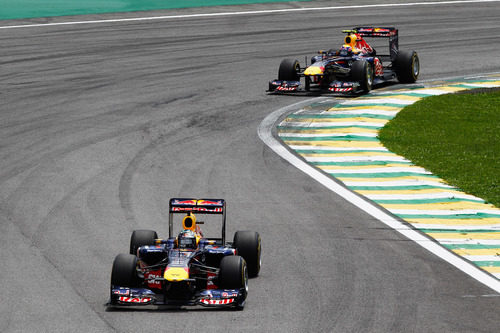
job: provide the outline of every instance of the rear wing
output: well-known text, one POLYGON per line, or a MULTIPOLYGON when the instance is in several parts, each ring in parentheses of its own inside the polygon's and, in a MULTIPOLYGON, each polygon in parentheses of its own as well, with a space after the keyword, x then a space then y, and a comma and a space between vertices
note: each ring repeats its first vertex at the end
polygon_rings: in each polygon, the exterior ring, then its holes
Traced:
POLYGON ((221 199, 198 199, 176 198, 171 198, 169 204, 169 213, 176 213, 197 212, 205 214, 225 214, 225 200, 221 199))
POLYGON ((181 198, 171 198, 169 202, 169 237, 174 237, 173 232, 173 218, 174 214, 185 214, 189 212, 195 212, 201 214, 215 214, 222 215, 222 243, 225 244, 225 234, 226 212, 226 204, 224 199, 203 199, 181 198))
POLYGON ((364 37, 390 37, 395 35, 397 36, 398 35, 398 31, 396 28, 392 27, 356 27, 351 30, 353 30, 361 36, 364 37))
MULTIPOLYGON (((371 37, 376 38, 380 37, 385 38, 389 38, 389 48, 391 61, 395 61, 397 55, 399 51, 398 36, 398 29, 391 27, 356 27, 352 29, 352 31, 362 37, 371 37)), ((349 30, 346 30, 342 32, 349 32, 349 30)))

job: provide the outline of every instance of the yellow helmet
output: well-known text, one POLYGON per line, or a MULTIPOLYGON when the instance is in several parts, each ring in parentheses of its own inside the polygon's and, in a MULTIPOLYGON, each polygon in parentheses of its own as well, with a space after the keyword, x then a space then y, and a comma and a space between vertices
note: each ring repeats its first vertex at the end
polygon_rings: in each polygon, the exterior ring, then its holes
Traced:
POLYGON ((357 36, 354 34, 349 34, 345 37, 344 41, 345 45, 349 45, 350 47, 355 48, 356 43, 357 39, 357 36))
POLYGON ((182 221, 182 225, 184 230, 190 230, 195 231, 196 229, 196 216, 190 212, 189 211, 185 217, 184 217, 182 221))

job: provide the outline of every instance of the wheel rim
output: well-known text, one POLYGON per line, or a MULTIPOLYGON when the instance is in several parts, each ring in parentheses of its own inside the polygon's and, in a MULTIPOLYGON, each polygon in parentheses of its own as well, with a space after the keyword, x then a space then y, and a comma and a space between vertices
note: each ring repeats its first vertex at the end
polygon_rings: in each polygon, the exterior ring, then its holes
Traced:
POLYGON ((412 65, 412 71, 413 75, 415 78, 418 77, 419 73, 419 60, 417 56, 415 55, 414 54, 412 65))
POLYGON ((242 277, 244 281, 244 287, 246 292, 248 293, 248 274, 247 267, 245 264, 243 270, 243 275, 242 277))
POLYGON ((373 70, 371 66, 369 65, 368 64, 366 73, 367 77, 366 80, 368 90, 369 89, 371 89, 373 82, 373 70))

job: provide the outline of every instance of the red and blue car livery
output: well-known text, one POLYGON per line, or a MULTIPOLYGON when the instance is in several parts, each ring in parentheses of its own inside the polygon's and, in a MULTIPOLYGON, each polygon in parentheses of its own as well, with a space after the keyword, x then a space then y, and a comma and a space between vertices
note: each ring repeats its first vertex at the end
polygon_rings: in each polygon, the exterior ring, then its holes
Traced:
POLYGON ((399 50, 398 31, 395 27, 356 27, 349 30, 342 30, 346 34, 343 45, 339 50, 319 51, 318 55, 312 57, 309 65, 302 67, 297 59, 286 58, 281 61, 278 72, 278 79, 269 82, 268 92, 275 93, 291 93, 301 91, 325 91, 337 93, 367 93, 376 85, 396 79, 401 83, 414 83, 418 78, 420 70, 420 65, 417 51, 403 51, 399 50), (364 38, 388 38, 389 54, 379 54, 364 38))
POLYGON ((160 239, 154 230, 135 230, 131 236, 129 253, 116 256, 112 266, 109 306, 152 305, 200 305, 210 307, 232 307, 240 310, 244 308, 248 290, 248 277, 255 277, 259 274, 261 262, 261 237, 256 231, 236 231, 232 242, 226 242, 225 230, 226 226, 226 204, 224 199, 207 199, 171 198, 169 204, 169 239, 160 239), (221 238, 208 238, 204 237, 199 225, 205 223, 197 220, 195 213, 199 215, 208 214, 222 216, 221 238), (176 237, 173 233, 174 214, 184 214, 181 233, 176 237))

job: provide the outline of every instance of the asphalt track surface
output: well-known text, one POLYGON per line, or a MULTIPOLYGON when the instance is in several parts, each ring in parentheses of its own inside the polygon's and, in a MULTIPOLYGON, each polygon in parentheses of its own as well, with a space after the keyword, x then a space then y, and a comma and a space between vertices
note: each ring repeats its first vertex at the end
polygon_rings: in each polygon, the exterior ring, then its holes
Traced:
MULTIPOLYGON (((257 127, 270 112, 299 101, 301 97, 265 95, 266 81, 275 77, 280 59, 288 56, 300 59, 320 48, 339 47, 342 38, 341 29, 355 25, 394 25, 400 29, 400 47, 417 49, 421 58, 422 80, 500 71, 500 5, 492 3, 338 10, 175 19, 115 23, 5 29, 0 36, 0 117, 0 252, 2 256, 0 322, 1 332, 151 332, 155 331, 192 332, 202 328, 206 332, 497 332, 499 323, 500 296, 356 208, 274 154, 257 136, 257 127), (168 198, 176 196, 221 197, 228 200, 228 234, 247 229, 258 231, 263 238, 263 263, 260 277, 250 280, 250 292, 245 310, 241 312, 197 308, 107 311, 104 305, 107 300, 111 265, 115 254, 127 252, 131 230, 143 228, 154 229, 165 236, 168 198)), ((298 4, 280 4, 281 8, 292 8, 298 4)), ((307 5, 324 5, 331 2, 314 2, 307 5)))

